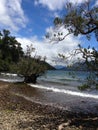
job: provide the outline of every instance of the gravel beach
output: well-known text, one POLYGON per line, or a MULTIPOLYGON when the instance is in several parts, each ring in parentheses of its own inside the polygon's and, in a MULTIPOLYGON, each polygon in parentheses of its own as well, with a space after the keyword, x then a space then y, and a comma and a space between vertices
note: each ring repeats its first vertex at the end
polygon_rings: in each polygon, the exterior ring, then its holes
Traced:
POLYGON ((63 110, 52 106, 39 104, 39 103, 29 101, 17 95, 18 91, 22 94, 23 90, 27 95, 29 94, 30 96, 30 94, 33 89, 25 84, 21 83, 9 83, 0 81, 0 130, 98 130, 98 115, 92 114, 87 115, 83 113, 76 113, 65 111, 63 110))

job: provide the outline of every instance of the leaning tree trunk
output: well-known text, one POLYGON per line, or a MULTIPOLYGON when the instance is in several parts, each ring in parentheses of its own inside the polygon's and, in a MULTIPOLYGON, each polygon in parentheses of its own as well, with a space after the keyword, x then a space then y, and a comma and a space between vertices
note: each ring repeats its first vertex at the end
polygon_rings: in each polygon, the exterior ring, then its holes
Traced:
POLYGON ((34 85, 37 81, 37 78, 38 76, 34 74, 30 76, 25 76, 24 81, 24 82, 29 83, 33 83, 34 85))

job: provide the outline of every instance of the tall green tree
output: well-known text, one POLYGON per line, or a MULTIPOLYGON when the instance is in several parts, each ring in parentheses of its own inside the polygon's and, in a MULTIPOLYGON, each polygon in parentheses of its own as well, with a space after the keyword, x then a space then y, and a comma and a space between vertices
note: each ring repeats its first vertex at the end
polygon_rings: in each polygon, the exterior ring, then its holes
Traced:
POLYGON ((0 32, 0 71, 10 71, 10 67, 12 63, 17 63, 19 61, 20 57, 23 57, 24 53, 21 47, 21 44, 17 41, 15 37, 10 35, 10 31, 9 30, 5 30, 4 28, 4 30, 0 32))
POLYGON ((8 30, 3 30, 0 34, 1 34, 0 41, 0 45, 1 59, 4 60, 8 60, 9 62, 13 62, 17 63, 19 61, 19 57, 23 56, 23 51, 21 47, 21 45, 16 39, 16 38, 10 35, 10 31, 8 30))

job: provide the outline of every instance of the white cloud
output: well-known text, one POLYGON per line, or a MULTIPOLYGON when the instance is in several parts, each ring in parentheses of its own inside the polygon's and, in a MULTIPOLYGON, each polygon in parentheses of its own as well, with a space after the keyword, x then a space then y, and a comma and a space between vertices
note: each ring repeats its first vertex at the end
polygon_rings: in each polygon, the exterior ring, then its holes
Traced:
POLYGON ((20 30, 19 29, 19 27, 25 27, 27 20, 27 19, 24 14, 23 10, 21 6, 22 2, 22 0, 0 0, 0 23, 2 28, 6 28, 16 31, 20 30))
POLYGON ((74 4, 77 4, 75 3, 80 4, 84 2, 89 0, 70 0, 68 1, 74 4))
POLYGON ((63 5, 65 4, 65 0, 57 0, 59 1, 55 0, 39 0, 34 2, 36 2, 36 4, 42 4, 43 6, 47 6, 50 10, 61 9, 62 9, 63 5))
POLYGON ((86 0, 68 0, 70 1, 66 0, 35 0, 35 5, 41 4, 42 5, 49 8, 49 9, 53 11, 56 10, 60 10, 65 6, 67 2, 72 2, 70 3, 77 4, 75 3, 79 4, 85 1, 88 1, 86 0))
POLYGON ((97 0, 95 4, 97 7, 98 5, 98 0, 97 0))
MULTIPOLYGON (((17 40, 21 43, 23 48, 24 48, 25 51, 26 49, 26 45, 30 45, 33 44, 33 45, 36 50, 35 49, 36 54, 42 56, 42 57, 46 56, 47 58, 47 62, 48 62, 53 65, 57 64, 55 63, 59 64, 63 64, 65 65, 64 59, 63 62, 59 57, 58 59, 58 55, 59 53, 63 54, 68 55, 68 54, 71 50, 75 49, 80 42, 78 38, 77 39, 75 38, 71 35, 70 34, 67 38, 66 36, 66 39, 57 44, 52 44, 48 42, 47 41, 47 40, 40 41, 36 38, 38 37, 26 38, 17 38, 17 40)), ((51 27, 51 31, 53 31, 52 29, 51 27)), ((48 28, 47 30, 49 30, 48 28)), ((35 54, 34 52, 33 54, 35 54)), ((65 31, 66 33, 66 30, 65 31)))

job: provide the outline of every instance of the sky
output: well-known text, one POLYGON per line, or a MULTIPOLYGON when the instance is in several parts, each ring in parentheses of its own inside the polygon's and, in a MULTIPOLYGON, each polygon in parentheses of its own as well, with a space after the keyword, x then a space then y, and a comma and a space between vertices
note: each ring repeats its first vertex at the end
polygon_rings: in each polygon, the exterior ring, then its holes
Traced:
MULTIPOLYGON (((54 27, 53 22, 54 18, 60 16, 60 17, 64 15, 65 11, 65 9, 64 8, 67 2, 68 1, 73 3, 74 4, 80 4, 86 0, 0 0, 0 30, 5 29, 6 29, 10 30, 11 34, 16 37, 16 38, 21 44, 25 52, 26 48, 26 46, 29 45, 29 47, 32 43, 35 49, 35 52, 32 53, 32 55, 41 55, 42 57, 46 56, 47 58, 47 62, 48 62, 53 65, 57 64, 61 65, 66 63, 60 59, 59 60, 58 53, 67 55, 69 51, 70 51, 76 48, 78 44, 82 44, 82 45, 86 46, 92 42, 96 47, 97 49, 98 47, 98 45, 94 37, 89 41, 83 37, 82 36, 76 37, 75 37, 72 35, 67 36, 66 39, 60 42, 55 44, 50 42, 45 39, 45 34, 48 32, 54 33, 54 27)), ((63 28, 61 28, 64 34, 67 34, 67 30, 63 28)), ((94 2, 94 4, 98 5, 98 0, 93 0, 94 2)))

